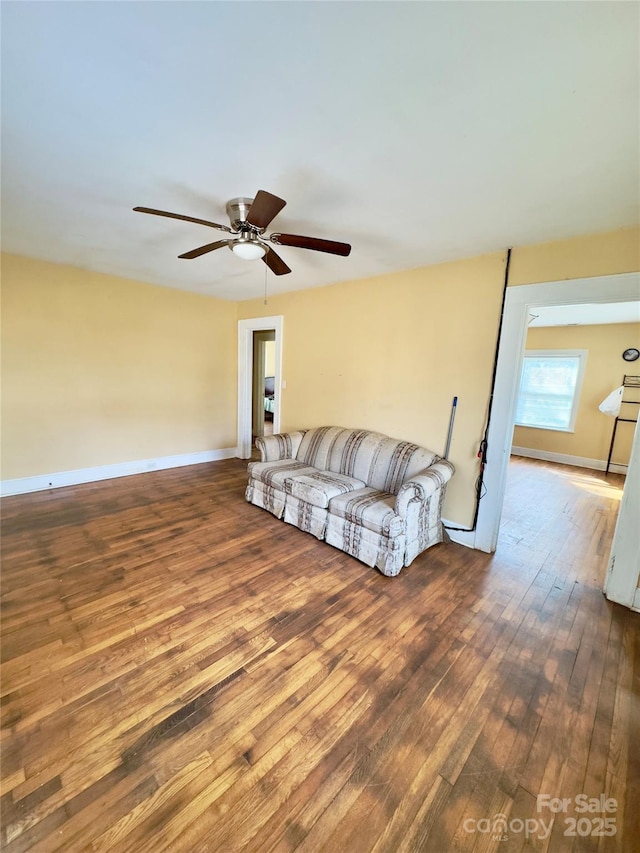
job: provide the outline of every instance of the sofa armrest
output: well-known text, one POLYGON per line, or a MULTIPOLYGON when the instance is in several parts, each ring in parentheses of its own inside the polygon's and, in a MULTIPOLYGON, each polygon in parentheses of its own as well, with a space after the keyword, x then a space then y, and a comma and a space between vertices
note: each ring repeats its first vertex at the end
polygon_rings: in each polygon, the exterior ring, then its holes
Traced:
POLYGON ((395 509, 396 513, 402 517, 406 517, 408 512, 409 504, 416 501, 423 502, 446 485, 455 472, 455 467, 447 460, 441 459, 403 483, 398 492, 395 509))
POLYGON ((282 433, 269 436, 263 436, 256 438, 256 446, 261 454, 261 462, 267 462, 290 458, 295 458, 303 437, 307 430, 300 430, 289 433, 282 433))

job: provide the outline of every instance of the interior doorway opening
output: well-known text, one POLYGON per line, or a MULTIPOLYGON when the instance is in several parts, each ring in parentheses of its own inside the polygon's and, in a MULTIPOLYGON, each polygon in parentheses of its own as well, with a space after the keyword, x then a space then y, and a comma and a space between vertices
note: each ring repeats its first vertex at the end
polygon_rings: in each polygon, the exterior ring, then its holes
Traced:
MULTIPOLYGON (((511 287, 507 289, 494 392, 495 403, 488 435, 488 455, 484 481, 486 496, 480 504, 477 527, 472 547, 491 553, 496 550, 504 501, 506 482, 514 431, 516 401, 527 331, 529 314, 538 307, 596 303, 602 305, 615 302, 637 301, 640 284, 640 273, 625 274, 511 287)), ((623 585, 635 591, 638 577, 636 550, 637 546, 637 524, 631 513, 620 513, 608 565, 610 572, 614 565, 623 585)), ((636 430, 628 471, 640 469, 640 433, 636 430)), ((623 508, 629 497, 629 476, 626 477, 622 498, 623 508)), ((622 598, 613 598, 607 588, 607 596, 625 604, 622 598)))
POLYGON ((276 352, 275 329, 253 331, 253 338, 252 403, 252 441, 261 436, 273 434, 273 423, 275 408, 275 358, 276 352))
POLYGON ((260 428, 276 433, 280 431, 282 375, 282 352, 283 318, 280 314, 273 316, 247 319, 238 321, 238 411, 237 456, 243 459, 251 458, 254 435, 260 434, 260 428), (265 383, 267 363, 270 367, 269 378, 273 378, 273 396, 268 405, 270 418, 264 418, 265 404, 265 390, 271 383, 265 383), (266 333, 255 338, 256 333, 266 333), (273 353, 268 351, 272 345, 273 353), (254 424, 254 413, 257 419, 254 424), (258 367, 254 364, 258 359, 258 367))
POLYGON ((486 495, 480 504, 477 527, 473 547, 490 553, 495 552, 504 500, 506 479, 514 432, 516 402, 530 314, 543 306, 598 304, 633 301, 637 303, 640 277, 637 273, 508 287, 507 292, 494 391, 494 407, 488 434, 488 453, 484 481, 486 495))

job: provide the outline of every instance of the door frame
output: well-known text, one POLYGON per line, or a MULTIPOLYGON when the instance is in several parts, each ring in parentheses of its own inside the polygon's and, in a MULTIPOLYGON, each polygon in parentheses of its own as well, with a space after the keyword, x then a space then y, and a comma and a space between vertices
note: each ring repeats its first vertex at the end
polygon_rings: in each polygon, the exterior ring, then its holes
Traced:
POLYGON ((252 385, 253 363, 253 331, 275 330, 275 372, 274 385, 275 391, 274 404, 274 432, 280 432, 281 394, 282 382, 281 375, 282 355, 283 315, 276 315, 267 317, 251 318, 238 321, 238 404, 237 427, 237 456, 242 459, 250 458, 252 450, 252 385))
POLYGON ((636 301, 640 300, 640 272, 507 287, 494 390, 494 405, 487 438, 488 447, 484 481, 486 496, 480 503, 473 547, 491 553, 496 549, 505 494, 507 473, 513 437, 516 399, 528 326, 528 316, 531 310, 540 307, 558 305, 636 301))
POLYGON ((640 611, 640 540, 638 525, 640 514, 640 427, 636 425, 624 489, 613 538, 604 587, 604 591, 607 598, 635 610, 640 611))

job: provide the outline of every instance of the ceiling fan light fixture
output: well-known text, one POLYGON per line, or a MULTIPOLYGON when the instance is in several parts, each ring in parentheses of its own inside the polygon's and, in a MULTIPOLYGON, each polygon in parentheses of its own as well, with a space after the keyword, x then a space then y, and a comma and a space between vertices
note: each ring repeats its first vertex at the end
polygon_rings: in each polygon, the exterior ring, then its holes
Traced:
POLYGON ((266 248, 257 242, 245 240, 240 240, 232 242, 231 249, 236 255, 244 260, 257 260, 262 258, 266 253, 266 248))

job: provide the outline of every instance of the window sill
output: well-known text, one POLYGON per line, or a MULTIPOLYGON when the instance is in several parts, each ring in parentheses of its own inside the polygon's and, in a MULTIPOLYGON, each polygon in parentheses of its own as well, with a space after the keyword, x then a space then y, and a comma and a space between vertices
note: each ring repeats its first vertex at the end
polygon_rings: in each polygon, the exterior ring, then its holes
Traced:
POLYGON ((513 426, 528 429, 533 429, 566 433, 572 434, 575 433, 575 429, 571 427, 566 428, 536 425, 528 424, 524 424, 516 422, 513 426))

